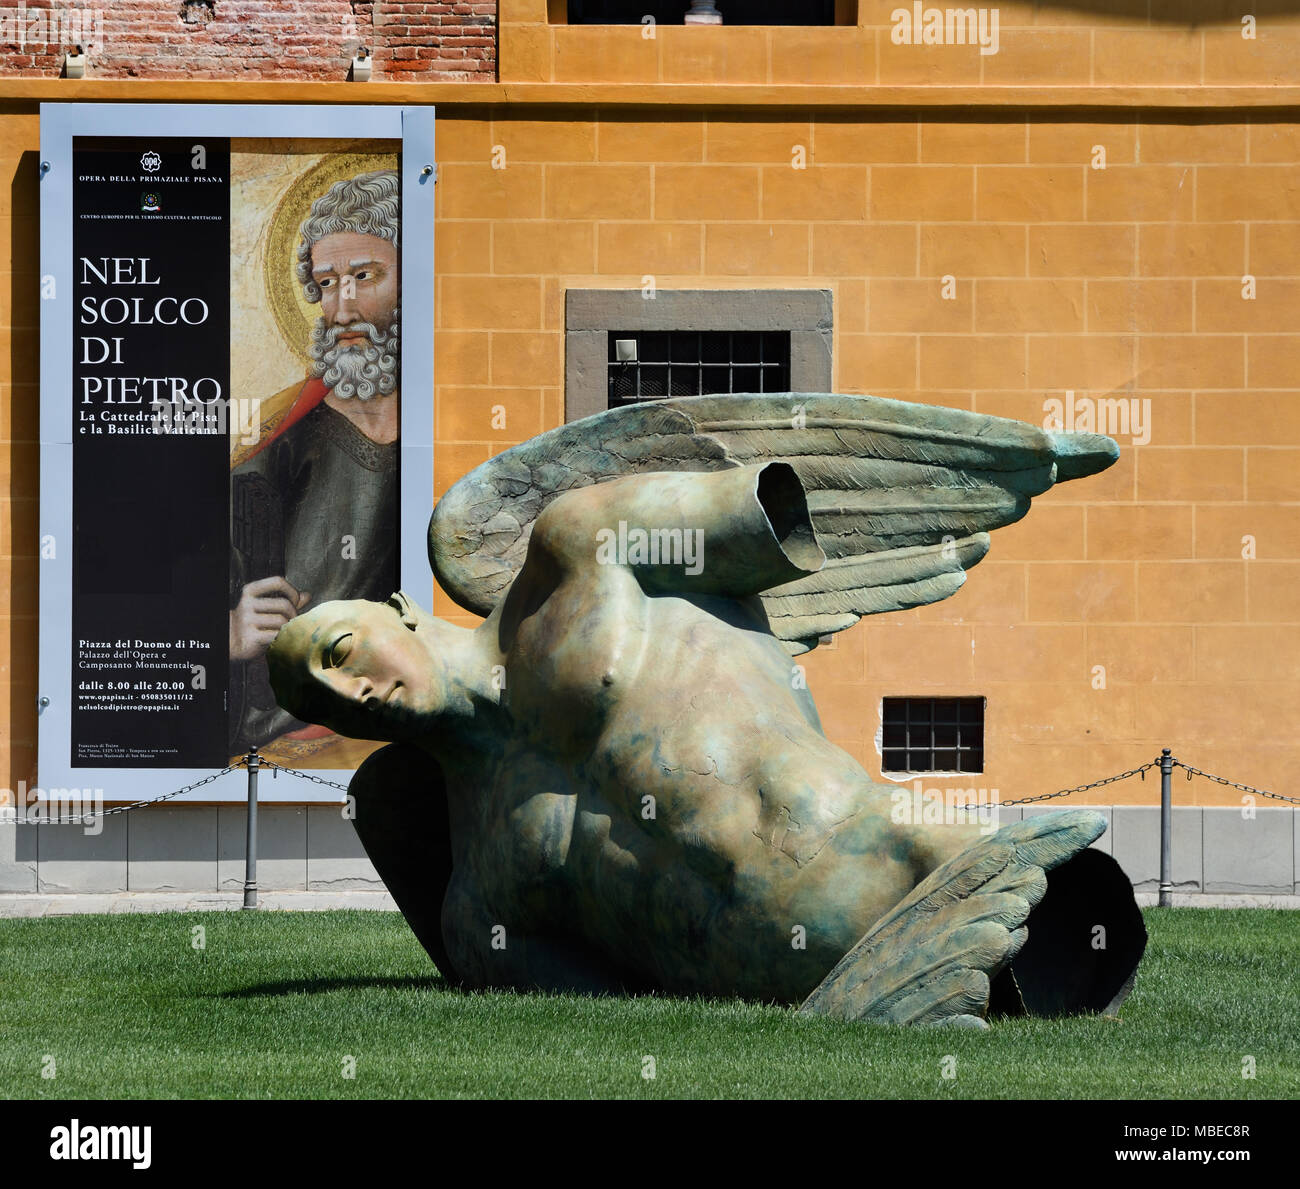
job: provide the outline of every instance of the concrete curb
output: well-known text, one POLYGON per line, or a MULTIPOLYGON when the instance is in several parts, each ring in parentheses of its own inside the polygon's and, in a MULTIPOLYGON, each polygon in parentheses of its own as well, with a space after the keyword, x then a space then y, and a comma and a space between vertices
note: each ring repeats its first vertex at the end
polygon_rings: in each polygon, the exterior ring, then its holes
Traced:
MULTIPOLYGON (((33 918, 93 914, 234 911, 242 910, 242 893, 123 893, 54 894, 0 893, 0 918, 33 918)), ((397 911, 397 906, 389 892, 351 889, 335 891, 270 891, 259 893, 259 911, 326 911, 346 909, 397 911)), ((1292 895, 1172 893, 1173 906, 1213 909, 1258 908, 1300 910, 1300 896, 1292 895)), ((1157 905, 1157 892, 1137 892, 1134 897, 1142 908, 1157 905)))
MULTIPOLYGON (((237 911, 242 909, 242 893, 125 893, 21 894, 0 894, 0 918, 36 918, 89 914, 237 911)), ((337 891, 270 891, 258 893, 258 911, 323 911, 345 909, 397 911, 397 906, 389 892, 350 889, 337 891)))
MULTIPOLYGON (((1265 908, 1291 910, 1300 910, 1300 895, 1233 893, 1181 893, 1176 891, 1171 894, 1172 907, 1231 909, 1242 908, 1265 908)), ((1158 892, 1135 892, 1135 900, 1140 907, 1153 907, 1158 905, 1158 892)))

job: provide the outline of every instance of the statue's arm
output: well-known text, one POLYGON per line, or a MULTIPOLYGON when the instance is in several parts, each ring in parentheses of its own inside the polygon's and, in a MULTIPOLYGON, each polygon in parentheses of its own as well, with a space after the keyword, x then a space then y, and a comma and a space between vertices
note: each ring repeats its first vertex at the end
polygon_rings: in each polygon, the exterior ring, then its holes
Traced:
POLYGON ((656 472, 617 479, 565 493, 550 504, 535 523, 524 570, 598 571, 599 566, 619 566, 631 571, 648 594, 689 593, 745 598, 818 571, 826 560, 816 542, 801 482, 789 464, 775 462, 708 472, 656 472))

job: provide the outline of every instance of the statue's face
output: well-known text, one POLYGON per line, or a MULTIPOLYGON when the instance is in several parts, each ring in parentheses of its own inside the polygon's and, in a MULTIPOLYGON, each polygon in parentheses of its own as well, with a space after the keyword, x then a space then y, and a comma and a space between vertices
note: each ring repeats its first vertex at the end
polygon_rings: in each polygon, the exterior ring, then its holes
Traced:
MULTIPOLYGON (((391 324, 399 299, 397 247, 388 239, 357 232, 339 232, 324 236, 311 246, 312 277, 321 288, 321 309, 327 328, 343 328, 356 324, 371 324, 384 333, 391 324)), ((342 329, 336 342, 362 348, 368 344, 368 336, 363 332, 351 334, 342 329)))
POLYGON ((297 717, 327 726, 344 736, 389 740, 414 739, 429 730, 439 709, 436 675, 419 629, 428 616, 400 591, 386 602, 352 601, 327 602, 291 620, 278 634, 268 653, 271 684, 281 705, 297 717))

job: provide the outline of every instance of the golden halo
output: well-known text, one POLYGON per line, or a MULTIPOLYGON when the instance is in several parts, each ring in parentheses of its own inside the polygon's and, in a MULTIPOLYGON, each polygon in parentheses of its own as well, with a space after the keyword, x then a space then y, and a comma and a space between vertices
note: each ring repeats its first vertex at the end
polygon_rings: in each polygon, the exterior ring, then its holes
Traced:
POLYGON ((285 192, 269 222, 263 269, 266 295, 278 329, 287 347, 306 366, 309 362, 309 347, 311 331, 319 315, 319 305, 307 301, 296 276, 297 251, 301 238, 301 225, 309 215, 312 202, 324 194, 339 180, 378 170, 397 170, 397 153, 378 153, 342 152, 329 154, 298 177, 285 192))

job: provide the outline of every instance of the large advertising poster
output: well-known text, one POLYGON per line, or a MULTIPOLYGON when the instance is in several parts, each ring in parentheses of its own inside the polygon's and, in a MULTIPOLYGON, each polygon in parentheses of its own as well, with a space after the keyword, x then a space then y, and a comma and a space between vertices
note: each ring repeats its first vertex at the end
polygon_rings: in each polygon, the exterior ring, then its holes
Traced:
MULTIPOLYGON (((119 773, 124 796, 139 796, 141 772, 186 783, 198 772, 219 770, 252 747, 283 765, 346 775, 379 744, 346 739, 293 718, 277 706, 265 663, 266 649, 285 622, 322 602, 341 599, 385 600, 398 587, 430 505, 430 432, 405 451, 412 423, 431 430, 431 418, 404 416, 402 318, 404 277, 402 136, 242 136, 135 131, 70 136, 66 197, 68 288, 55 334, 43 332, 43 365, 62 337, 63 353, 43 379, 43 428, 65 425, 69 440, 62 484, 43 474, 42 520, 69 520, 70 550, 42 573, 42 690, 56 690, 52 669, 62 667, 67 699, 43 698, 40 762, 42 784, 55 767, 80 787, 119 773), (66 638, 58 648, 47 618, 66 608, 66 638)), ((415 282, 417 306, 431 311, 432 271, 415 282)), ((45 431, 47 471, 59 440, 45 431)))

